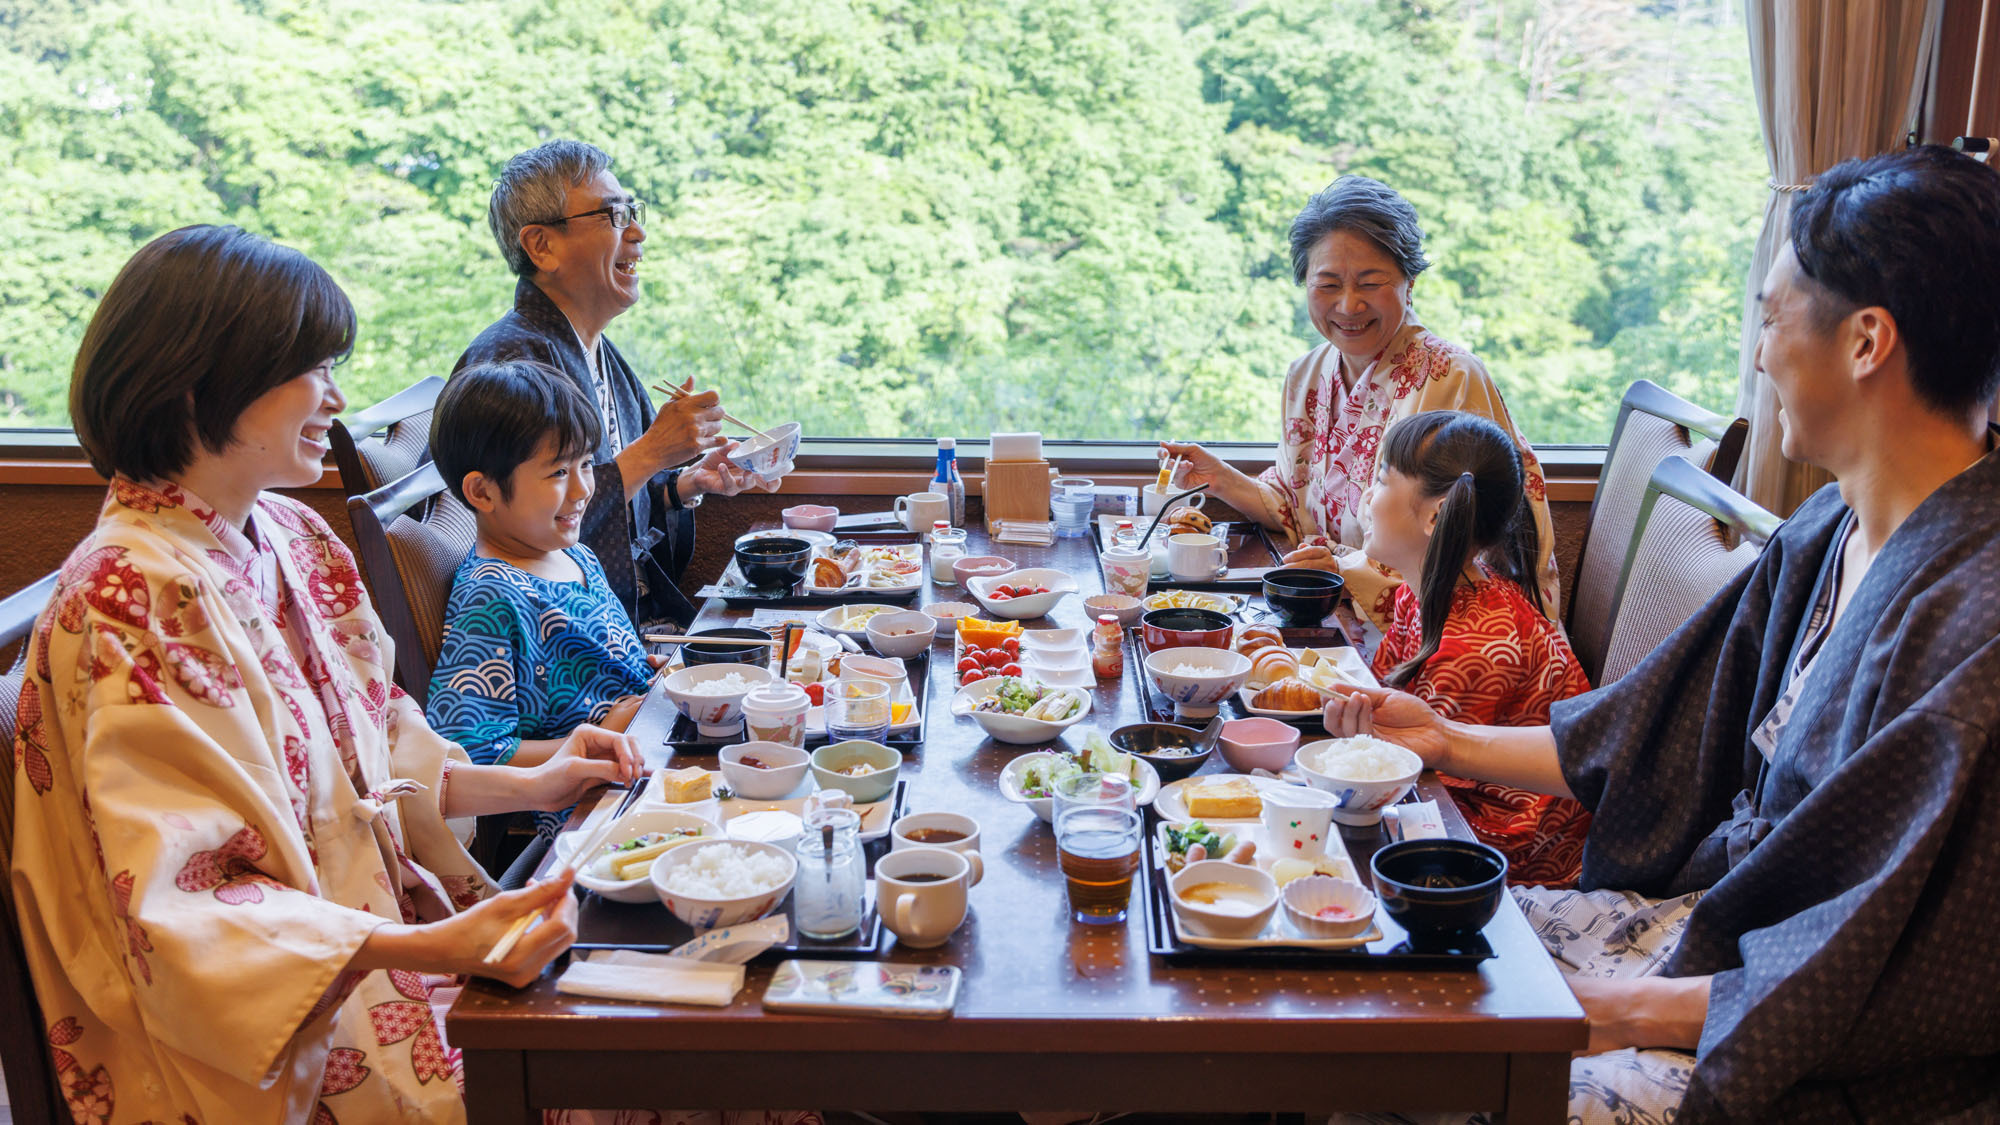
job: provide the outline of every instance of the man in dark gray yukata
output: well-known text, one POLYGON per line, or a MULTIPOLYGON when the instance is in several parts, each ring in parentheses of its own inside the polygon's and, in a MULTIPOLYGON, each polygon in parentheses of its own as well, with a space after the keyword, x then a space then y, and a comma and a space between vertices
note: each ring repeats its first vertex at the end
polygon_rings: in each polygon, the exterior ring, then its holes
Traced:
POLYGON ((1836 166, 1794 202, 1790 240, 1763 283, 1758 368, 1777 393, 1785 456, 1829 469, 1839 481, 1807 500, 1753 565, 1621 681, 1557 705, 1547 728, 1480 728, 1445 722, 1409 694, 1362 690, 1327 707, 1333 733, 1365 730, 1410 747, 1441 771, 1576 797, 1594 812, 1579 892, 1526 891, 1521 898, 1561 961, 1591 1022, 1591 1051, 1572 1067, 1572 1120, 1791 1121, 1991 1120, 2000 1115, 2000 538, 2000 459, 1989 420, 2000 374, 2000 173, 1948 149, 1925 147, 1836 166))
POLYGON ((620 185, 604 152, 581 142, 556 139, 513 157, 502 171, 489 204, 489 224, 511 270, 518 276, 513 308, 473 340, 452 371, 483 363, 527 359, 545 364, 571 379, 600 410, 602 436, 595 463, 595 488, 582 520, 581 539, 601 560, 609 586, 639 624, 691 624, 696 610, 676 586, 693 556, 696 507, 705 495, 733 496, 748 488, 769 492, 777 485, 735 468, 725 457, 732 445, 718 433, 723 411, 715 391, 690 393, 655 410, 636 371, 603 333, 611 321, 639 300, 639 264, 644 254, 644 206, 620 185))

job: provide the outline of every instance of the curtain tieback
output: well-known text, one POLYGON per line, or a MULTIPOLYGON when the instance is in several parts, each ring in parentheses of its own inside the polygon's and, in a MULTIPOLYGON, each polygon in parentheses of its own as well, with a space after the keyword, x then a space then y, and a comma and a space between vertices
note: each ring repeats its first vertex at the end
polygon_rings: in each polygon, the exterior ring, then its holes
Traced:
POLYGON ((1767 179, 1767 184, 1770 190, 1781 193, 1796 193, 1810 191, 1813 185, 1809 182, 1801 184, 1782 184, 1773 179, 1767 179))

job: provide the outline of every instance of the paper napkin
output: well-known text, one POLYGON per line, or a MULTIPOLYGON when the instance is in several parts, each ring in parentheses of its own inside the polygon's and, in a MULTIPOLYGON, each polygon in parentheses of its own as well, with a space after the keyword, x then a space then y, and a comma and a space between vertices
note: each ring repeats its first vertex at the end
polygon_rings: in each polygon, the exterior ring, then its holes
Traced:
POLYGON ((556 983, 558 992, 597 998, 718 1007, 729 1005, 745 982, 745 968, 739 964, 722 964, 626 950, 612 950, 593 953, 588 960, 573 961, 556 983))

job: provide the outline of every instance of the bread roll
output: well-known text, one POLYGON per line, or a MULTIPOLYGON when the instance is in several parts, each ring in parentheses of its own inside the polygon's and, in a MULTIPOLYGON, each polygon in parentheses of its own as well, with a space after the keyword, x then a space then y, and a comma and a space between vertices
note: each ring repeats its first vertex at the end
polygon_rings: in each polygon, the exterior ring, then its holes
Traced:
POLYGON ((1265 686, 1298 674, 1300 665, 1297 657, 1287 649, 1276 647, 1264 647, 1251 654, 1251 666, 1249 681, 1255 686, 1265 686))
POLYGON ((1170 533, 1194 533, 1205 534, 1211 531, 1213 526, 1212 520, 1198 510, 1190 508, 1179 508, 1170 514, 1167 521, 1170 533))
POLYGON ((1237 627, 1231 647, 1237 652, 1250 655, 1267 646, 1283 646, 1284 640, 1278 629, 1269 625, 1254 624, 1237 627))

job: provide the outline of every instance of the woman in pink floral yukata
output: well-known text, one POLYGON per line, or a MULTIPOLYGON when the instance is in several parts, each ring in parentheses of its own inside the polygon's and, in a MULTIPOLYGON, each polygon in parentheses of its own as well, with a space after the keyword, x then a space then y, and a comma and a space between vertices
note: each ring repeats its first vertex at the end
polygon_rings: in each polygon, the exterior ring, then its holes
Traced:
POLYGON ((1349 175, 1312 197, 1290 228, 1294 280, 1306 287, 1310 320, 1327 342, 1292 363, 1283 387, 1284 426, 1275 463, 1254 479, 1196 444, 1162 442, 1162 454, 1188 458, 1187 484, 1209 484, 1217 499, 1284 536, 1293 546, 1285 564, 1339 572, 1358 611, 1379 629, 1390 620, 1399 576, 1360 551, 1368 509, 1363 497, 1374 480, 1383 431, 1393 422, 1425 410, 1458 410, 1486 416, 1513 436, 1521 451, 1538 537, 1537 579, 1545 612, 1554 620, 1560 602, 1544 476, 1528 444, 1515 429, 1497 388, 1478 358, 1426 330, 1411 305, 1411 287, 1427 263, 1415 209, 1394 190, 1370 178, 1349 175))
POLYGON ((68 1106, 78 1122, 366 1122, 463 1119, 458 1060, 434 1023, 433 991, 470 971, 522 986, 575 939, 568 879, 498 894, 447 827, 445 817, 566 806, 592 785, 636 778, 641 760, 629 737, 584 726, 540 768, 480 767, 427 727, 422 712, 388 681, 392 654, 348 552, 311 508, 264 490, 313 484, 321 475, 330 420, 346 403, 332 375, 355 335, 353 307, 325 271, 299 254, 233 228, 185 227, 143 247, 110 286, 86 333, 74 369, 70 407, 80 443, 112 484, 96 528, 69 558, 32 638, 19 712, 12 882, 28 962, 68 1106), (480 960, 519 916, 553 908, 501 964, 480 960))

